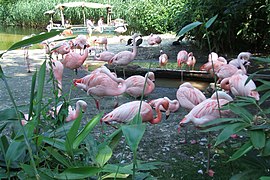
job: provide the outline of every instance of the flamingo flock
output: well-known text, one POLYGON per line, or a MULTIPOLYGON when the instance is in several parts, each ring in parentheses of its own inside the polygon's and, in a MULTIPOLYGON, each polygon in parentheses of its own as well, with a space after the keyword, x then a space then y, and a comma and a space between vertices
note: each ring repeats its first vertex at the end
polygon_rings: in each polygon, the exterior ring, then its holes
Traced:
MULTIPOLYGON (((200 90, 195 87, 189 82, 181 82, 179 87, 175 93, 174 97, 168 98, 166 94, 162 97, 151 99, 156 90, 155 77, 155 73, 150 71, 143 76, 139 75, 134 75, 127 78, 118 77, 116 73, 109 70, 106 65, 96 68, 83 77, 76 76, 72 81, 74 86, 78 89, 85 91, 85 96, 92 96, 99 111, 102 106, 100 101, 109 97, 116 98, 115 105, 111 111, 106 112, 101 121, 109 124, 113 121, 120 123, 129 123, 139 112, 143 122, 148 122, 151 124, 156 124, 162 121, 163 113, 167 117, 171 114, 183 109, 186 113, 183 117, 177 117, 180 119, 179 128, 190 122, 196 126, 200 126, 210 121, 213 121, 220 117, 229 115, 228 111, 220 110, 220 108, 233 101, 238 96, 248 96, 256 100, 260 100, 260 96, 256 89, 256 85, 251 78, 247 84, 246 82, 248 78, 247 71, 247 67, 250 63, 249 60, 252 53, 246 52, 241 52, 236 58, 229 61, 213 52, 208 55, 208 61, 200 67, 200 71, 206 71, 217 77, 220 84, 221 90, 214 93, 209 98, 200 90), (135 99, 123 103, 119 107, 118 97, 123 95, 130 96, 135 99), (138 101, 139 97, 144 101, 138 101)), ((63 96, 62 83, 64 68, 79 71, 89 56, 91 48, 86 36, 80 35, 73 40, 60 42, 48 41, 44 42, 45 46, 46 52, 54 55, 57 59, 51 58, 51 64, 46 67, 51 70, 56 81, 58 92, 57 97, 63 96)), ((112 52, 108 51, 108 42, 107 38, 97 38, 93 40, 94 46, 104 45, 104 52, 102 47, 101 52, 94 55, 93 60, 102 61, 110 65, 117 65, 126 66, 136 59, 138 53, 138 47, 142 42, 142 37, 135 33, 132 37, 128 45, 132 44, 132 51, 128 50, 117 52, 112 52)), ((185 65, 188 70, 195 70, 196 58, 193 53, 180 48, 175 61, 180 69, 185 65)), ((86 102, 79 101, 76 105, 76 109, 70 109, 70 114, 66 120, 69 121, 76 119, 81 108, 86 110, 87 106, 86 102)), ((151 34, 148 38, 147 43, 151 46, 157 45, 159 47, 162 41, 161 37, 157 35, 151 34)), ((160 67, 165 67, 169 62, 168 55, 161 49, 158 60, 160 67)))

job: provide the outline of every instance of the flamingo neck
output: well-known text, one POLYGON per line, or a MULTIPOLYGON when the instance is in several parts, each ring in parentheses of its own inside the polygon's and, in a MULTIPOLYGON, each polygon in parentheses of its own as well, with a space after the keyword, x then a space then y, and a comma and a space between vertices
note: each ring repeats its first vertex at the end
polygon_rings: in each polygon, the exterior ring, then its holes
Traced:
POLYGON ((221 88, 227 91, 230 90, 230 86, 229 81, 230 78, 224 78, 221 82, 220 84, 221 88))
POLYGON ((165 110, 168 110, 169 106, 169 101, 167 100, 164 100, 160 101, 157 105, 155 109, 156 111, 157 117, 149 121, 151 124, 155 124, 160 123, 162 118, 162 114, 160 110, 160 106, 163 106, 165 110))

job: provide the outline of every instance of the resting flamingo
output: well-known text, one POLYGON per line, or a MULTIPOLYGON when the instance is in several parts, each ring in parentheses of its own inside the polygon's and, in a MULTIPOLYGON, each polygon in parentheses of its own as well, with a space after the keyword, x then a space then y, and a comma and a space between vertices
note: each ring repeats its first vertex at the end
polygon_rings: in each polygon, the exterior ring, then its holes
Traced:
POLYGON ((104 51, 100 53, 94 55, 94 60, 99 61, 109 62, 111 59, 115 54, 112 52, 106 51, 104 51))
MULTIPOLYGON (((69 104, 68 109, 68 115, 65 120, 67 122, 69 122, 74 120, 78 118, 80 111, 85 112, 87 108, 87 104, 86 102, 82 100, 78 100, 76 103, 76 105, 75 109, 71 106, 69 104)), ((60 110, 63 105, 64 104, 61 104, 56 107, 56 110, 53 110, 55 109, 49 111, 49 113, 54 119, 55 117, 55 113, 57 116, 60 110)))
POLYGON ((149 72, 145 74, 145 77, 139 75, 135 75, 131 76, 125 80, 126 90, 125 92, 131 96, 132 96, 135 98, 137 98, 143 95, 145 96, 150 94, 151 93, 152 93, 155 88, 155 83, 154 85, 155 77, 155 76, 153 72, 149 72), (144 89, 144 85, 146 81, 146 84, 145 89, 144 89), (144 90, 144 94, 143 94, 143 90, 144 90))
POLYGON ((77 75, 77 69, 81 67, 87 58, 89 53, 88 52, 88 48, 86 48, 83 55, 81 55, 75 52, 70 52, 64 55, 64 57, 62 61, 61 61, 65 68, 72 69, 70 70, 75 70, 75 71, 77 75))
POLYGON ((221 81, 221 88, 225 90, 231 91, 231 93, 235 96, 247 96, 255 98, 257 100, 259 100, 259 94, 256 90, 256 86, 253 80, 251 78, 247 84, 246 83, 248 76, 243 73, 243 71, 239 70, 233 76, 226 78, 221 81))
POLYGON ((212 121, 218 118, 220 118, 220 115, 226 115, 227 113, 228 115, 228 110, 221 110, 221 114, 220 114, 219 109, 220 108, 230 102, 233 101, 232 97, 230 96, 226 93, 222 91, 217 91, 209 98, 205 100, 197 105, 181 120, 179 124, 180 126, 184 126, 184 124, 191 122, 196 126, 198 127, 210 121, 212 121), (220 107, 218 107, 218 102, 219 100, 219 103, 220 107), (217 99, 217 93, 218 94, 218 101, 217 99))
MULTIPOLYGON (((133 45, 132 53, 131 51, 122 51, 118 53, 112 58, 111 59, 109 62, 109 64, 117 65, 121 65, 125 66, 129 64, 130 62, 134 60, 137 54, 137 47, 135 42, 133 45)), ((139 34, 134 34, 133 37, 133 41, 135 41, 135 39, 138 35, 139 34)), ((125 79, 125 70, 123 67, 123 71, 124 77, 125 79)))
POLYGON ((178 89, 176 93, 176 96, 180 104, 180 106, 188 110, 190 110, 200 103, 206 99, 205 95, 198 89, 193 86, 192 85, 192 84, 188 82, 184 82, 186 83, 181 84, 178 89))
POLYGON ((160 50, 160 54, 161 54, 159 57, 159 63, 160 67, 164 67, 165 66, 166 68, 168 61, 168 55, 163 52, 163 50, 160 50))
MULTIPOLYGON (((122 78, 118 78, 112 73, 111 73, 109 69, 104 66, 102 66, 89 75, 79 79, 74 79, 73 82, 75 86, 82 89, 86 91, 88 95, 96 96, 102 98, 100 97, 111 96, 118 96, 125 92, 126 88, 125 82, 122 78)), ((93 97, 96 103, 96 106, 99 111, 100 109, 99 101, 97 98, 93 97)))
POLYGON ((238 54, 237 58, 230 61, 229 64, 236 66, 237 68, 241 68, 240 63, 244 65, 245 65, 245 66, 250 64, 249 60, 251 55, 251 53, 247 52, 242 52, 238 54), (240 61, 237 60, 240 59, 240 61))
MULTIPOLYGON (((169 102, 164 99, 158 103, 155 110, 158 117, 154 117, 154 114, 152 108, 147 102, 141 101, 134 101, 123 104, 112 111, 103 117, 100 121, 110 124, 110 122, 115 121, 121 123, 127 123, 131 121, 139 112, 140 104, 141 106, 140 113, 143 122, 148 122, 152 124, 156 124, 161 122, 162 118, 162 114, 160 110, 160 106, 164 107, 167 110, 169 106, 169 102)), ((167 116, 170 114, 166 114, 167 116)))
POLYGON ((148 44, 152 46, 153 45, 159 45, 162 41, 161 37, 157 35, 155 35, 152 33, 151 33, 147 40, 148 44))
MULTIPOLYGON (((174 112, 178 111, 178 110, 180 106, 179 101, 176 99, 172 100, 167 97, 162 97, 164 98, 160 98, 152 100, 148 102, 150 106, 151 106, 155 108, 156 108, 160 101, 162 101, 164 99, 168 100, 169 104, 168 110, 170 111, 168 112, 174 112)), ((160 110, 162 111, 166 111, 166 109, 164 107, 160 106, 160 110)))
POLYGON ((49 63, 46 64, 47 68, 48 69, 52 69, 52 72, 55 79, 57 83, 58 95, 59 98, 62 94, 62 80, 64 68, 63 64, 59 61, 57 60, 53 60, 52 58, 51 64, 49 63))

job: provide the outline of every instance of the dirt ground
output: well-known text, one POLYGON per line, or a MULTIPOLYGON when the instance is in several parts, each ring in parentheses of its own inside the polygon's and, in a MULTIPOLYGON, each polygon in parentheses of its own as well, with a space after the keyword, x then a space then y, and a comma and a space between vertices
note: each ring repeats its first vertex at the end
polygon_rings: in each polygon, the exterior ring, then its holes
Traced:
MULTIPOLYGON (((161 123, 156 125, 148 124, 145 134, 140 144, 138 152, 138 159, 146 161, 160 161, 168 164, 163 166, 158 170, 151 172, 160 179, 168 178, 173 179, 187 179, 189 173, 198 175, 198 180, 204 176, 198 173, 199 170, 205 171, 206 161, 206 142, 205 135, 201 135, 199 144, 193 146, 179 142, 184 139, 184 134, 177 131, 179 121, 182 119, 187 112, 180 108, 178 112, 172 113, 166 121, 164 117, 161 123)), ((6 53, 0 61, 3 71, 8 78, 8 82, 11 87, 17 105, 27 105, 29 102, 29 98, 32 75, 45 59, 45 55, 43 49, 30 50, 29 55, 31 62, 32 73, 27 73, 27 70, 24 59, 23 50, 17 50, 6 53)), ((169 56, 169 60, 176 60, 177 52, 184 48, 188 51, 191 51, 191 47, 186 45, 172 46, 172 42, 178 39, 172 35, 163 35, 161 46, 156 46, 152 47, 148 47, 145 40, 138 50, 138 54, 135 61, 144 61, 151 60, 158 61, 159 51, 161 47, 169 56)), ((87 96, 85 92, 73 87, 72 82, 73 79, 82 77, 90 73, 84 70, 79 70, 77 75, 69 69, 65 69, 63 80, 63 94, 70 95, 72 101, 75 105, 75 99, 84 99, 88 104, 87 112, 84 115, 84 122, 91 120, 98 112, 91 97, 87 96)), ((166 96, 172 99, 176 99, 176 94, 177 88, 157 87, 152 94, 144 98, 146 101, 166 96)), ((109 51, 116 52, 123 50, 130 50, 131 47, 125 46, 127 37, 122 37, 122 41, 117 37, 113 40, 109 39, 109 51)), ((122 161, 127 162, 131 162, 132 158, 129 148, 122 143, 114 154, 114 161, 120 161, 119 157, 124 157, 122 161)), ((3 82, 1 80, 0 85, 0 110, 11 107, 12 105, 3 82)), ((108 97, 101 100, 101 107, 104 112, 107 113, 113 110, 113 98, 108 97)), ((133 98, 126 95, 119 96, 119 103, 122 104, 134 100, 133 98)), ((199 53, 197 49, 193 49, 194 55, 198 54, 198 59, 202 61, 206 61, 207 53, 199 53)), ((51 87, 51 82, 45 84, 44 92, 47 97, 52 96, 51 87)), ((99 138, 101 131, 98 125, 95 130, 95 136, 99 138)), ((111 127, 106 127, 107 133, 113 132, 115 130, 111 127)), ((90 56, 86 63, 95 64, 90 56)), ((193 135, 189 132, 187 140, 191 140, 193 135)))

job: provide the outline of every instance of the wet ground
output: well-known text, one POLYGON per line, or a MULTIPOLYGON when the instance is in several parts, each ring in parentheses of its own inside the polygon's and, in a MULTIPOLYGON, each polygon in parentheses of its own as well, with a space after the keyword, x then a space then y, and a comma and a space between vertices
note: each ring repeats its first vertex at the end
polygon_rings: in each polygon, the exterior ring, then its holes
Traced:
MULTIPOLYGON (((138 159, 145 161, 159 161, 168 163, 151 173, 159 179, 205 179, 208 175, 202 175, 199 170, 204 173, 206 169, 206 146, 207 142, 205 133, 198 135, 199 143, 194 145, 180 143, 184 138, 184 134, 177 131, 179 121, 182 119, 187 112, 181 108, 176 112, 171 114, 167 120, 163 117, 162 123, 154 125, 148 124, 147 128, 138 150, 138 159)), ((8 78, 8 83, 11 87, 17 105, 27 105, 29 101, 30 90, 32 74, 38 68, 45 58, 44 51, 40 49, 38 50, 30 50, 29 55, 31 62, 32 73, 27 73, 27 69, 23 57, 23 50, 18 50, 9 52, 0 59, 0 63, 5 74, 8 78)), ((171 35, 164 35, 161 46, 148 47, 145 42, 138 48, 138 54, 135 61, 158 61, 160 47, 168 54, 171 61, 176 61, 177 52, 183 49, 191 52, 191 46, 184 45, 176 46, 172 46, 172 42, 178 39, 171 35)), ((72 82, 73 79, 82 77, 90 72, 80 69, 77 75, 71 70, 65 69, 63 80, 63 94, 71 97, 71 103, 75 103, 75 98, 84 99, 88 104, 87 112, 84 115, 84 122, 91 120, 98 112, 91 97, 87 96, 85 92, 73 87, 72 82)), ((168 87, 160 86, 156 86, 154 92, 145 98, 146 101, 166 96, 172 99, 176 99, 177 86, 173 86, 174 82, 170 82, 172 85, 168 87)), ((132 162, 132 154, 123 141, 117 149, 112 160, 115 162, 132 162)), ((0 85, 0 110, 11 107, 12 105, 3 82, 1 80, 0 85)), ((120 39, 109 40, 109 51, 118 52, 122 50, 129 50, 132 48, 125 46, 125 37, 120 43, 120 39)), ((106 114, 113 109, 114 99, 110 97, 101 99, 101 108, 106 114)), ((52 89, 51 82, 45 84, 44 92, 46 97, 52 97, 52 89)), ((194 54, 202 62, 206 62, 207 53, 199 52, 193 49, 194 54)), ((135 99, 127 95, 123 95, 119 97, 119 105, 135 99)), ((191 125, 188 135, 188 140, 193 140, 195 131, 191 125)), ((95 130, 95 137, 99 138, 101 135, 101 128, 99 124, 95 130)), ((110 134, 115 129, 106 126, 105 133, 110 134)), ((90 56, 86 63, 93 65, 95 64, 90 56)), ((220 161, 217 155, 213 165, 214 171, 216 171, 214 164, 220 161)), ((175 80, 175 84, 179 84, 180 78, 175 80)), ((217 169, 219 167, 215 165, 217 169)))

